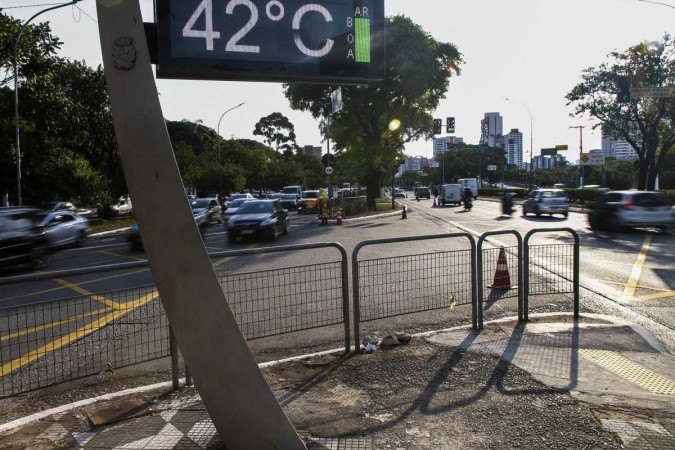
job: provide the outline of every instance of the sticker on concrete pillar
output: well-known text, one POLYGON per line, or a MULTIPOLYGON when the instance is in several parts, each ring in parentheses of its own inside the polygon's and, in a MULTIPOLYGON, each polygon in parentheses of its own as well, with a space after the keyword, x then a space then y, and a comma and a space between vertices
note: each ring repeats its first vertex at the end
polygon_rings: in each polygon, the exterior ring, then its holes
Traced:
POLYGON ((135 64, 137 52, 133 42, 133 38, 126 36, 122 36, 115 39, 113 47, 113 61, 116 68, 122 70, 129 70, 136 66, 135 64))

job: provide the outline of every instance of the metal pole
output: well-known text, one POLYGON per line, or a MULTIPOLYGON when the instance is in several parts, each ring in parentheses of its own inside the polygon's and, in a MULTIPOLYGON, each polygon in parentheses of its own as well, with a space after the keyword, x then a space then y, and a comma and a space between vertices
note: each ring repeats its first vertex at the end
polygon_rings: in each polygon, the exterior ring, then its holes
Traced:
POLYGON ((179 378, 178 355, 178 348, 173 331, 169 326, 169 345, 171 360, 172 380, 172 384, 173 390, 179 390, 179 378))
MULTIPOLYGON (((221 147, 219 144, 218 151, 219 175, 219 190, 218 194, 222 196, 222 170, 221 151, 221 147)), ((217 133, 220 137, 220 132, 219 130, 221 122, 224 116, 229 112, 244 105, 246 103, 243 102, 229 109, 222 113, 218 122, 217 127, 217 133)))
POLYGON ((71 2, 61 4, 44 9, 36 13, 23 23, 15 39, 13 50, 14 93, 14 108, 15 130, 15 142, 17 154, 17 204, 22 206, 21 175, 21 161, 20 138, 19 104, 18 93, 18 65, 17 61, 18 45, 23 32, 32 20, 43 13, 78 3, 80 0, 72 0, 71 2))

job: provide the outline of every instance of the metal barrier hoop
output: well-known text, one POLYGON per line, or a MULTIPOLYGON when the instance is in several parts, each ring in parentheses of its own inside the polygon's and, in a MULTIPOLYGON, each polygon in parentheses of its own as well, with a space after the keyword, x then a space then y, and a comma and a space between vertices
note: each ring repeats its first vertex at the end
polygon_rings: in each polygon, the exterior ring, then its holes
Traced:
POLYGON ((483 303, 484 299, 483 264, 483 257, 482 250, 483 244, 489 236, 504 235, 514 235, 517 240, 517 245, 518 253, 517 257, 518 263, 518 321, 524 321, 523 284, 523 262, 522 258, 523 246, 523 238, 516 230, 503 230, 501 231, 491 231, 482 234, 477 243, 477 262, 476 275, 478 286, 478 297, 476 314, 478 322, 478 330, 483 329, 483 303))
POLYGON ((578 233, 573 229, 568 227, 561 227, 563 228, 535 229, 530 230, 525 236, 523 246, 524 257, 523 258, 523 265, 525 269, 523 291, 524 289, 524 320, 528 321, 529 303, 530 277, 529 250, 530 248, 529 243, 530 239, 534 234, 546 232, 565 232, 569 233, 573 236, 574 240, 573 271, 573 277, 574 315, 575 320, 579 318, 579 292, 580 270, 579 243, 580 241, 578 233))
POLYGON ((475 280, 476 268, 476 243, 474 238, 470 233, 464 232, 458 233, 447 233, 409 237, 387 238, 363 241, 356 245, 352 253, 352 278, 353 300, 355 350, 360 349, 360 315, 359 266, 358 255, 361 249, 367 246, 382 244, 396 243, 417 241, 443 239, 459 237, 467 238, 470 244, 471 258, 471 280, 472 302, 472 313, 473 329, 477 331, 478 327, 476 312, 477 296, 476 278, 475 280))

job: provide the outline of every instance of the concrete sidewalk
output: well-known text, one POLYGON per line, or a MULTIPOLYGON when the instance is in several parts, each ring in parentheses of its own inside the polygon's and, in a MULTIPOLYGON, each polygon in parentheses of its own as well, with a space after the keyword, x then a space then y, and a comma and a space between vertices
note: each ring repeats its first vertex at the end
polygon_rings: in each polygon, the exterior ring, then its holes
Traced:
MULTIPOLYGON (((464 327, 414 336, 411 343, 345 357, 338 354, 309 357, 265 366, 264 374, 289 417, 311 448, 345 449, 538 448, 675 448, 675 357, 642 328, 606 316, 586 315, 577 323, 567 314, 532 315, 529 324, 518 325, 514 320, 492 321, 480 333, 464 327)), ((140 393, 131 391, 112 400, 65 408, 0 426, 0 448, 212 448, 221 448, 220 440, 194 387, 175 392, 161 388, 140 393)))

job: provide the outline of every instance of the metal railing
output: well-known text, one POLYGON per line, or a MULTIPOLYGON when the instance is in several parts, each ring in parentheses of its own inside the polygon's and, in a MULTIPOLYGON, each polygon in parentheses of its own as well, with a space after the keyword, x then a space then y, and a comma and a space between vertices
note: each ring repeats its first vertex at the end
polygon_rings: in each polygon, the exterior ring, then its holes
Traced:
POLYGON ((359 243, 352 252, 352 274, 354 329, 355 342, 358 349, 360 338, 360 322, 401 315, 446 308, 470 303, 473 307, 472 312, 473 327, 477 330, 476 304, 477 300, 475 276, 476 270, 476 246, 474 238, 468 233, 446 233, 442 234, 370 240, 359 243), (467 250, 456 250, 364 260, 358 260, 359 253, 364 247, 389 244, 453 238, 468 239, 471 248, 467 250))
POLYGON ((523 262, 524 274, 523 293, 524 315, 523 320, 528 321, 529 303, 530 295, 573 293, 574 318, 579 318, 579 285, 580 273, 579 236, 577 232, 570 228, 553 228, 549 229, 532 229, 525 235, 523 247, 523 262), (571 234, 574 240, 572 244, 559 244, 531 245, 530 240, 536 233, 562 232, 571 234), (533 282, 532 278, 533 266, 537 269, 537 279, 533 282))
POLYGON ((485 301, 486 285, 489 290, 487 301, 490 305, 500 299, 518 296, 518 318, 520 322, 524 319, 523 286, 523 265, 522 256, 523 240, 520 234, 513 230, 504 230, 483 233, 477 242, 477 276, 478 290, 477 313, 478 329, 483 329, 483 312, 485 301), (503 289, 499 287, 507 279, 501 279, 498 271, 499 265, 499 257, 503 250, 508 266, 516 269, 515 274, 508 273, 516 276, 517 282, 513 285, 513 280, 509 279, 507 284, 511 285, 511 289, 503 289), (517 243, 516 247, 498 247, 483 249, 483 245, 490 236, 511 235, 516 237, 517 243), (493 285, 488 285, 491 274, 494 274, 493 285))
MULTIPOLYGON (((177 378, 178 368, 177 348, 171 342, 168 322, 155 286, 141 287, 96 293, 0 308, 0 398, 98 374, 102 377, 112 376, 118 369, 171 356, 174 383, 177 378)), ((347 252, 339 243, 317 243, 212 253, 210 257, 217 258, 333 248, 341 254, 338 260, 315 264, 241 273, 216 272, 243 335, 250 340, 327 326, 343 325, 345 352, 350 351, 350 326, 347 252)), ((44 279, 49 279, 148 266, 147 261, 134 263, 39 274, 0 279, 2 285, 44 279)))

